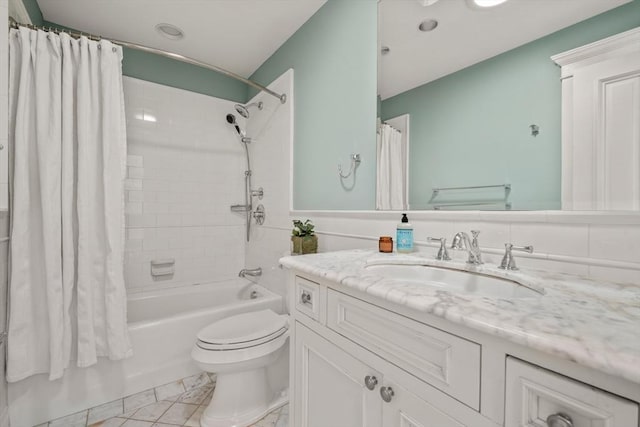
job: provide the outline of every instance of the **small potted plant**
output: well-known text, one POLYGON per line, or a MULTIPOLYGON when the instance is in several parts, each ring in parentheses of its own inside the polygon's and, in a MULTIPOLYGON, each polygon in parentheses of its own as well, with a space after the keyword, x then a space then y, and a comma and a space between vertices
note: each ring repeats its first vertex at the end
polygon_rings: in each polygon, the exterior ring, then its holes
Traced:
POLYGON ((314 233, 314 224, 308 218, 304 223, 299 220, 293 220, 294 227, 292 231, 292 235, 291 239, 292 243, 292 254, 299 255, 304 254, 317 253, 317 237, 314 233))

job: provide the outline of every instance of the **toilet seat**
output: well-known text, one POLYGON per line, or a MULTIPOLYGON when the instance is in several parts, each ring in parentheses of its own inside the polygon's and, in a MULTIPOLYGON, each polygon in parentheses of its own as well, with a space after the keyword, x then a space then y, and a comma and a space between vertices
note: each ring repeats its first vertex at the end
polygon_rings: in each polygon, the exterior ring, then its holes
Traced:
POLYGON ((217 321, 199 331, 197 335, 197 346, 205 350, 216 351, 223 351, 245 349, 267 343, 283 335, 288 329, 288 316, 277 314, 270 309, 240 314, 217 321))
POLYGON ((196 345, 204 350, 215 351, 224 351, 244 349, 267 343, 279 337, 288 331, 288 327, 283 327, 277 331, 266 336, 255 340, 245 341, 236 343, 224 344, 212 343, 198 339, 196 345))

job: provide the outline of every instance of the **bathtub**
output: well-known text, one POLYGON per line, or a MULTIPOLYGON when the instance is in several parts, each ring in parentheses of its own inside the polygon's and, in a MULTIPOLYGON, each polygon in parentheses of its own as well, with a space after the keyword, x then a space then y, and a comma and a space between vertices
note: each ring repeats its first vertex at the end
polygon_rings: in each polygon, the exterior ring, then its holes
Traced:
POLYGON ((121 361, 110 361, 103 358, 94 366, 87 368, 68 367, 62 379, 51 382, 46 374, 37 375, 9 385, 9 412, 12 427, 30 427, 49 420, 64 416, 198 373, 200 369, 191 361, 190 353, 197 332, 206 325, 230 315, 269 308, 279 313, 283 312, 283 298, 260 286, 242 279, 238 279, 130 295, 128 299, 128 314, 129 330, 134 353, 131 358, 121 361))

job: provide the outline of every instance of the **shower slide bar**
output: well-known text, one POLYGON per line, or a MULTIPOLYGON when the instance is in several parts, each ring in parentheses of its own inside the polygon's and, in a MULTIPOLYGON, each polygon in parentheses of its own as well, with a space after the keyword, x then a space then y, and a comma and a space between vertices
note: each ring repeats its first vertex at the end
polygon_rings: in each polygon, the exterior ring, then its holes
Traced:
POLYGON ((179 54, 134 43, 120 40, 103 38, 103 37, 87 33, 64 30, 56 28, 38 26, 30 24, 19 23, 12 16, 9 19, 10 28, 18 28, 21 26, 35 30, 40 30, 52 32, 58 34, 65 33, 74 38, 78 38, 84 36, 91 40, 98 41, 104 39, 118 45, 158 55, 207 69, 212 70, 242 82, 252 87, 275 97, 279 99, 282 104, 286 103, 287 98, 286 94, 279 94, 259 84, 232 72, 217 66, 210 64, 185 56, 179 54))
POLYGON ((433 188, 432 191, 432 198, 438 195, 440 191, 459 190, 465 190, 493 188, 503 188, 507 191, 511 190, 511 184, 500 184, 498 185, 475 186, 457 187, 433 188))

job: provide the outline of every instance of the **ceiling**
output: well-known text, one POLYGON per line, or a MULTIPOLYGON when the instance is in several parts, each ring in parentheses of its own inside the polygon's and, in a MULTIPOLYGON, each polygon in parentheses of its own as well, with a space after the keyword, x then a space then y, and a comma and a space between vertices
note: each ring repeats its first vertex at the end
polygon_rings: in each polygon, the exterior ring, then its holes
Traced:
POLYGON ((390 53, 379 57, 378 91, 381 98, 385 99, 479 62, 631 1, 627 0, 510 0, 497 7, 484 9, 469 6, 470 0, 412 0, 379 0, 379 43, 390 48, 390 53), (431 32, 422 32, 417 29, 423 19, 437 19, 439 25, 431 32))
MULTIPOLYGON (((45 20, 82 31, 174 52, 227 69, 247 78, 314 14, 328 0, 37 0, 45 20), (180 27, 186 35, 182 40, 171 40, 160 35, 154 28, 158 23, 168 23, 180 27)), ((379 43, 390 48, 390 53, 380 57, 378 72, 378 93, 385 99, 464 68, 625 3, 632 0, 510 0, 498 7, 480 10, 469 6, 470 0, 379 0, 379 43), (419 23, 428 18, 439 20, 439 25, 434 31, 426 33, 418 30, 419 23)))
POLYGON ((37 0, 45 20, 54 23, 109 38, 132 42, 177 53, 224 68, 247 78, 292 35, 324 4, 327 0, 37 0), (186 36, 181 40, 171 40, 160 35, 154 28, 158 23, 169 23, 181 28, 186 36))

